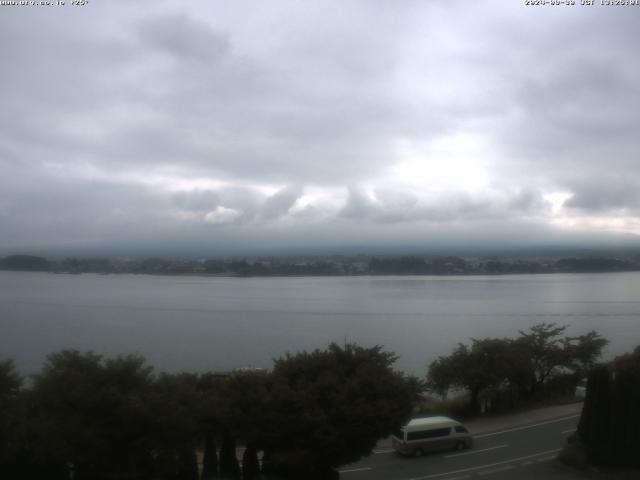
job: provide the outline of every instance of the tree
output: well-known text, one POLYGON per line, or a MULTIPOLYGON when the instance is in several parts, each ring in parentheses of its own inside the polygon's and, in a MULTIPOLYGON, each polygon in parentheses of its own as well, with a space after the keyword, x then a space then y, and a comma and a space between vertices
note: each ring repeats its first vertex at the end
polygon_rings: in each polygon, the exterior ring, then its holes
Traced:
POLYGON ((609 418, 611 409, 610 400, 610 390, 611 376, 609 370, 605 365, 592 369, 589 375, 585 400, 580 420, 577 429, 578 433, 590 446, 589 456, 594 460, 599 460, 604 455, 607 450, 607 446, 609 433, 609 418))
POLYGON ((453 356, 440 356, 429 365, 426 384, 426 388, 430 391, 440 396, 444 400, 453 386, 457 385, 457 382, 459 374, 457 366, 457 358, 450 358, 453 356))
POLYGON ((242 467, 242 480, 254 480, 256 475, 259 473, 259 463, 257 455, 257 450, 254 444, 248 444, 243 454, 242 467))
POLYGON ((245 444, 255 444, 263 433, 260 422, 255 420, 261 418, 268 407, 268 384, 270 380, 266 372, 259 371, 235 372, 219 384, 218 418, 220 426, 224 432, 233 432, 234 437, 245 444))
POLYGON ((146 400, 151 379, 151 367, 147 367, 143 358, 135 356, 121 357, 106 361, 100 356, 90 352, 82 354, 76 351, 62 351, 48 357, 41 374, 36 376, 31 394, 33 409, 31 420, 36 441, 37 455, 55 460, 58 464, 71 465, 76 480, 110 478, 142 478, 150 470, 151 428, 152 420, 146 407, 146 400))
POLYGON ((190 445, 186 444, 178 450, 178 469, 177 480, 199 480, 197 457, 194 449, 190 445))
POLYGON ((16 371, 12 360, 0 361, 0 478, 18 478, 21 469, 16 460, 24 446, 21 441, 24 431, 24 412, 20 407, 20 398, 22 383, 22 379, 16 371))
POLYGON ((534 396, 537 390, 549 377, 559 367, 568 365, 569 359, 565 350, 560 336, 569 327, 566 325, 562 326, 558 326, 554 323, 543 323, 532 326, 528 332, 519 331, 521 336, 516 340, 517 344, 522 350, 527 357, 530 365, 529 393, 534 396))
POLYGON ((516 340, 516 344, 520 349, 529 362, 529 383, 527 391, 530 396, 535 396, 538 390, 542 386, 551 378, 558 375, 570 375, 577 381, 583 378, 601 355, 602 350, 608 342, 593 330, 579 337, 561 337, 568 327, 567 325, 559 326, 554 323, 541 323, 531 327, 528 332, 519 331, 521 337, 516 340))
POLYGON ((199 407, 200 405, 199 380, 197 375, 188 373, 172 374, 163 373, 153 382, 147 407, 154 419, 152 434, 154 438, 154 450, 159 451, 159 460, 156 469, 161 478, 175 478, 187 480, 191 480, 194 471, 198 472, 194 453, 200 439, 199 407))
POLYGON ((227 379, 215 374, 216 373, 209 372, 199 375, 197 383, 198 400, 197 415, 198 428, 204 445, 203 461, 202 480, 210 480, 218 477, 218 470, 219 464, 216 446, 218 441, 217 435, 223 428, 224 407, 228 405, 228 401, 225 397, 222 391, 223 386, 227 379))
POLYGON ((205 374, 200 377, 199 387, 201 395, 199 421, 205 440, 205 469, 203 475, 212 476, 219 465, 220 476, 239 478, 240 470, 236 454, 236 440, 245 445, 255 445, 256 440, 261 434, 260 421, 266 407, 266 372, 249 372, 235 372, 231 375, 222 377, 211 374, 205 374), (216 436, 222 439, 219 462, 215 459, 214 446, 216 436))
POLYGON ((593 463, 623 466, 640 467, 640 413, 638 409, 640 402, 640 346, 632 353, 617 357, 611 364, 597 366, 590 371, 585 402, 578 427, 578 437, 585 447, 589 458, 593 463))
POLYGON ((220 477, 229 480, 240 480, 240 467, 236 455, 236 442, 230 431, 226 431, 223 436, 222 444, 220 452, 220 477))
POLYGON ((567 337, 563 342, 563 347, 567 353, 569 364, 579 379, 585 378, 590 370, 592 369, 601 355, 603 349, 610 341, 602 338, 596 331, 590 331, 583 335, 575 337, 567 337))
POLYGON ((203 468, 202 473, 202 480, 212 480, 218 476, 218 462, 215 438, 214 434, 210 432, 206 432, 204 438, 203 468))
POLYGON ((593 331, 578 337, 561 337, 568 326, 558 326, 552 323, 544 323, 532 326, 528 332, 519 331, 520 335, 517 339, 498 338, 472 339, 470 346, 459 344, 450 355, 440 357, 430 364, 427 376, 427 386, 432 392, 445 396, 451 387, 463 388, 469 392, 472 413, 480 413, 482 409, 482 398, 504 400, 509 404, 513 404, 513 399, 520 396, 535 397, 543 386, 546 392, 556 393, 571 389, 594 365, 607 341, 593 331))
POLYGON ((520 384, 523 374, 523 362, 512 340, 495 338, 486 339, 473 339, 470 347, 460 343, 450 356, 441 356, 430 365, 427 377, 427 385, 431 390, 441 395, 453 387, 466 389, 470 395, 470 404, 472 412, 481 413, 481 393, 498 390, 506 385, 510 387, 520 384))
POLYGON ((417 393, 417 382, 393 371, 391 367, 396 358, 393 354, 383 351, 381 347, 365 348, 350 344, 341 347, 332 343, 327 350, 289 354, 277 360, 269 379, 268 402, 261 419, 262 434, 259 443, 265 451, 266 466, 290 478, 334 478, 336 467, 353 462, 370 453, 378 440, 390 434, 408 419, 417 393))

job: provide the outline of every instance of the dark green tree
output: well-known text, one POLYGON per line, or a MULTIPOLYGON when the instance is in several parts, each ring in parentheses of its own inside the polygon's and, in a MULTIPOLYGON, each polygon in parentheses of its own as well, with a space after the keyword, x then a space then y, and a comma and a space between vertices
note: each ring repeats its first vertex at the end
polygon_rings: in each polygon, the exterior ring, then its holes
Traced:
POLYGON ((512 407, 514 398, 538 396, 543 389, 548 395, 574 390, 576 384, 596 362, 607 341, 593 331, 579 337, 562 337, 567 326, 557 326, 551 322, 535 325, 515 339, 499 338, 472 339, 470 346, 459 344, 450 355, 440 357, 430 364, 427 376, 427 387, 436 394, 445 395, 451 387, 462 388, 469 392, 471 410, 476 413, 480 412, 483 397, 488 400, 506 397, 512 407))
POLYGON ((223 387, 227 383, 228 378, 208 372, 199 376, 197 385, 198 395, 198 404, 197 419, 200 436, 204 445, 202 480, 209 480, 218 477, 219 463, 217 449, 217 441, 222 431, 225 421, 230 411, 224 409, 231 403, 223 391, 223 387))
POLYGON ((21 407, 21 397, 22 378, 17 372, 11 359, 0 362, 0 478, 15 478, 24 473, 18 459, 26 447, 24 443, 25 423, 24 411, 21 407))
POLYGON ((529 380, 526 392, 531 396, 535 396, 540 388, 544 386, 550 379, 559 375, 572 376, 575 383, 585 376, 601 355, 602 350, 608 342, 593 330, 579 337, 561 337, 568 327, 567 325, 559 326, 554 323, 543 323, 532 326, 527 332, 520 331, 520 336, 516 341, 516 345, 529 363, 529 380))
POLYGON ((48 357, 41 374, 36 376, 31 394, 33 405, 30 420, 36 442, 35 449, 38 455, 52 459, 72 468, 76 480, 110 478, 143 478, 150 473, 152 439, 149 434, 152 420, 146 407, 146 400, 151 379, 151 370, 140 357, 130 356, 107 360, 90 352, 82 354, 76 351, 63 351, 48 357))
POLYGON ((585 448, 589 458, 593 463, 620 466, 640 467, 640 414, 638 410, 640 403, 640 346, 633 353, 618 357, 609 365, 596 366, 589 374, 585 402, 578 428, 578 436, 585 448))
POLYGON ((203 470, 202 471, 202 480, 212 480, 218 476, 218 461, 215 437, 213 433, 207 432, 204 436, 203 470))
POLYGON ((265 372, 236 372, 219 383, 217 407, 218 423, 228 432, 232 432, 235 439, 246 445, 256 443, 263 433, 260 420, 268 406, 268 390, 269 378, 265 372))
POLYGON ((457 367, 456 357, 450 356, 441 356, 430 364, 428 368, 427 380, 425 385, 428 390, 440 396, 444 400, 453 386, 457 385, 458 378, 460 373, 457 367))
POLYGON ((609 429, 611 405, 610 406, 611 375, 608 366, 599 366, 591 370, 588 378, 586 395, 582 413, 577 430, 581 438, 583 438, 589 446, 589 457, 596 461, 602 461, 607 450, 607 446, 609 438, 609 429))
POLYGON ((609 342, 594 331, 590 331, 585 334, 575 337, 568 337, 562 341, 568 360, 568 365, 579 379, 586 378, 590 370, 594 367, 601 356, 602 350, 609 342))
POLYGON ((257 450, 254 444, 248 444, 245 449, 242 459, 242 480, 254 480, 260 469, 259 464, 257 453, 257 450))
POLYGON ((220 452, 220 477, 224 479, 235 480, 240 480, 240 468, 236 454, 236 442, 231 432, 226 431, 223 436, 222 444, 220 452))
POLYGON ((612 399, 611 424, 610 428, 612 440, 609 451, 611 463, 615 465, 624 465, 636 467, 640 467, 640 411, 638 407, 640 403, 640 345, 633 352, 616 358, 613 363, 614 373, 612 399))
POLYGON ((336 477, 334 469, 341 465, 353 462, 370 453, 378 440, 390 434, 408 419, 418 390, 417 381, 409 379, 391 369, 396 358, 392 353, 384 352, 381 347, 365 348, 350 344, 342 347, 332 343, 328 349, 285 356, 275 361, 275 366, 269 378, 268 403, 260 418, 262 437, 259 443, 265 451, 267 467, 289 478, 319 479, 336 477))
POLYGON ((199 476, 196 452, 187 442, 183 447, 179 449, 178 456, 178 469, 177 480, 199 480, 199 476))
POLYGON ((153 427, 154 447, 160 453, 156 467, 157 474, 164 478, 170 478, 189 479, 192 471, 198 467, 193 465, 195 460, 194 453, 201 442, 200 437, 201 429, 198 415, 200 404, 199 380, 197 375, 188 373, 174 374, 163 373, 153 383, 148 404, 149 411, 155 420, 153 427))
POLYGON ((451 355, 440 357, 430 365, 427 377, 427 387, 440 395, 451 387, 462 388, 469 392, 471 411, 477 413, 481 412, 481 394, 504 388, 516 388, 527 375, 523 358, 511 339, 473 339, 470 346, 459 344, 451 355))
POLYGON ((268 406, 267 401, 268 394, 267 389, 268 377, 266 372, 246 371, 248 372, 235 372, 231 375, 218 381, 216 394, 212 401, 216 415, 218 428, 223 434, 223 442, 220 452, 220 475, 232 478, 239 478, 240 470, 236 456, 235 445, 237 440, 240 445, 250 446, 254 449, 263 434, 263 426, 262 419, 268 406))
POLYGON ((570 361, 565 348, 563 348, 563 342, 561 336, 569 326, 559 326, 554 323, 542 323, 532 326, 527 332, 523 331, 519 331, 521 337, 516 340, 517 345, 527 357, 529 362, 529 383, 528 392, 531 396, 535 396, 538 388, 544 384, 557 368, 568 365, 570 361))

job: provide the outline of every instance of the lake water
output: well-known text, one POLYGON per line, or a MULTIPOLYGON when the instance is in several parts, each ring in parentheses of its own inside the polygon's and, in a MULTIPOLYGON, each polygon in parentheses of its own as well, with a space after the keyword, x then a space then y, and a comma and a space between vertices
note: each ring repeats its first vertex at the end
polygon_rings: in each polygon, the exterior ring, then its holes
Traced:
POLYGON ((570 325, 569 334, 579 334, 594 329, 611 341, 606 351, 607 358, 631 349, 640 343, 640 273, 428 277, 240 278, 122 275, 65 275, 41 273, 0 272, 0 358, 13 358, 23 374, 37 372, 47 354, 67 347, 107 354, 140 353, 160 370, 224 370, 243 366, 271 367, 272 359, 290 351, 326 346, 330 342, 353 341, 365 346, 380 344, 400 355, 396 367, 412 374, 423 375, 429 362, 471 337, 514 336, 519 330, 544 321, 570 325))

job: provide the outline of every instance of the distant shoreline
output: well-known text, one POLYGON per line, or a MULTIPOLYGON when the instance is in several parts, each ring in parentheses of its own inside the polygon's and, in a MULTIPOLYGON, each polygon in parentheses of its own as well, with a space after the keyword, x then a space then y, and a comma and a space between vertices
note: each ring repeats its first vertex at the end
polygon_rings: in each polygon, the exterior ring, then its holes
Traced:
POLYGON ((598 257, 587 257, 549 258, 533 260, 515 258, 511 259, 484 258, 480 259, 467 259, 455 256, 433 257, 406 256, 394 257, 368 257, 360 255, 351 257, 334 256, 328 257, 273 258, 217 260, 213 259, 181 260, 161 258, 127 259, 68 258, 63 260, 49 260, 43 257, 27 255, 12 255, 0 259, 0 270, 17 271, 35 271, 72 274, 90 273, 101 274, 144 274, 174 276, 237 277, 337 277, 360 276, 440 276, 538 274, 569 273, 607 273, 640 271, 640 256, 624 258, 598 257))
POLYGON ((261 274, 209 273, 192 273, 188 272, 182 273, 142 272, 79 272, 32 270, 0 269, 0 272, 25 273, 43 273, 55 275, 100 275, 105 276, 112 275, 116 276, 127 275, 165 277, 189 277, 212 278, 317 278, 378 277, 488 277, 496 277, 526 275, 538 276, 545 275, 570 274, 590 274, 631 273, 640 273, 640 269, 609 271, 558 271, 536 272, 498 272, 494 273, 480 272, 450 273, 425 273, 421 274, 405 273, 368 273, 346 274, 261 274))

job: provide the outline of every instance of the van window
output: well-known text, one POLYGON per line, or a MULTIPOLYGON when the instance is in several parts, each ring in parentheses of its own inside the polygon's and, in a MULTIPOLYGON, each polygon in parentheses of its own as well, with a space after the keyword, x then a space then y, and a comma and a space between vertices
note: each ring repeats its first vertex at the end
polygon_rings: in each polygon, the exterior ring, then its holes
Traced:
POLYGON ((456 432, 459 433, 469 433, 467 429, 463 426, 456 426, 455 429, 456 432))
POLYGON ((446 428, 442 428, 411 432, 407 432, 407 441, 418 440, 431 438, 448 436, 451 431, 451 426, 446 428))

